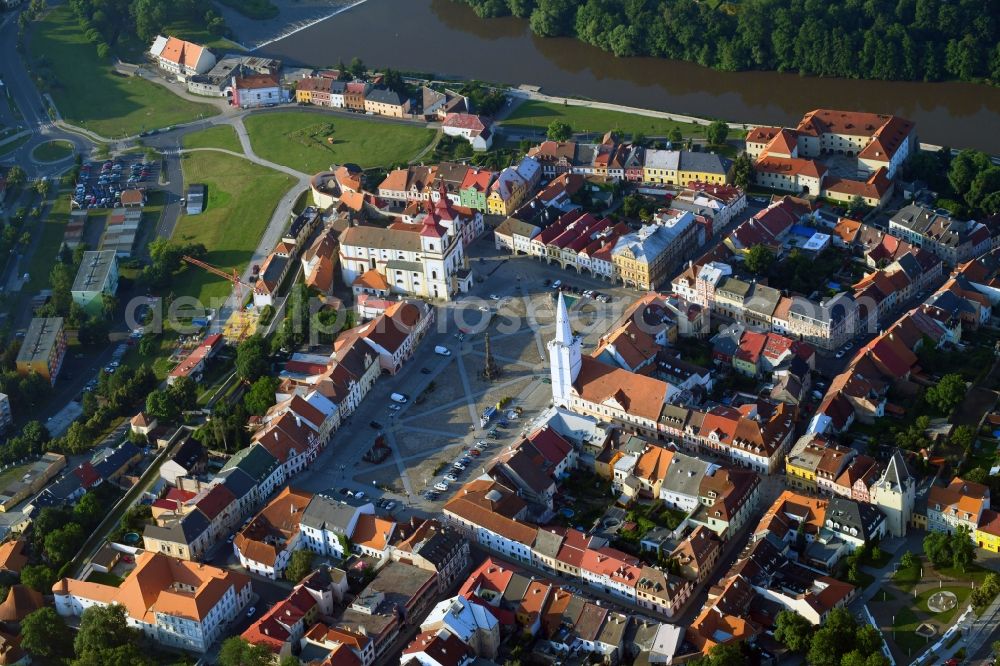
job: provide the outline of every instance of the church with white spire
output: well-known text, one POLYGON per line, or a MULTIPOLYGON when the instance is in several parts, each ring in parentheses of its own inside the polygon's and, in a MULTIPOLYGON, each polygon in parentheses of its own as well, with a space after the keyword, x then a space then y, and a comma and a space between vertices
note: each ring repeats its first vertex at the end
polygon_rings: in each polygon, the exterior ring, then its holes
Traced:
POLYGON ((614 421, 653 438, 659 436, 658 423, 662 410, 680 391, 676 386, 650 376, 634 373, 582 353, 581 340, 572 330, 569 313, 564 297, 560 292, 556 308, 556 334, 547 344, 549 356, 553 405, 606 421, 614 421))
POLYGON ((582 362, 581 341, 573 332, 569 320, 568 310, 563 296, 561 292, 558 297, 556 316, 556 327, 555 338, 547 343, 550 361, 551 382, 554 405, 560 407, 568 407, 568 401, 573 389, 573 385, 580 373, 582 362))

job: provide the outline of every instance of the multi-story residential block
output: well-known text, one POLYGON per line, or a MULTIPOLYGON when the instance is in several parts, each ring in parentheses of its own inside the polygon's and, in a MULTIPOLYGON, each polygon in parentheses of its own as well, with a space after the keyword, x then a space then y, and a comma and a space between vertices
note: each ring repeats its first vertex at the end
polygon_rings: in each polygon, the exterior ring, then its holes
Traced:
POLYGON ((491 185, 496 174, 489 170, 477 168, 469 168, 460 186, 459 193, 459 202, 462 206, 485 213, 488 209, 488 197, 491 185))
POLYGON ((145 552, 137 556, 135 569, 118 587, 64 577, 53 586, 56 611, 63 617, 79 617, 87 607, 118 604, 124 606, 129 626, 142 632, 145 637, 166 647, 204 653, 217 641, 226 636, 231 623, 243 616, 244 608, 252 601, 251 579, 245 575, 203 564, 176 559, 157 553, 145 552))
POLYGON ((420 521, 412 517, 409 523, 400 524, 397 531, 398 539, 392 546, 389 554, 395 560, 437 572, 439 586, 442 592, 449 590, 454 582, 467 571, 470 561, 470 553, 469 542, 458 532, 441 524, 435 520, 426 520, 420 521))
POLYGON ((232 92, 231 105, 241 108, 256 108, 276 105, 287 101, 287 92, 281 87, 278 75, 274 74, 256 74, 234 75, 231 86, 232 92))
POLYGON ((46 379, 54 385, 64 360, 67 344, 63 318, 59 317, 33 318, 25 334, 15 362, 17 373, 22 376, 35 373, 46 379))
POLYGON ((78 271, 71 290, 73 301, 91 315, 97 315, 102 312, 104 301, 104 296, 114 296, 117 291, 118 283, 118 261, 115 251, 111 250, 103 251, 88 251, 84 252, 78 271))
POLYGON ((913 245, 929 251, 939 257, 946 263, 953 266, 973 259, 989 251, 992 243, 991 235, 987 226, 979 222, 957 220, 918 203, 911 203, 898 211, 889 221, 889 233, 906 241, 913 245))
POLYGON ((474 655, 487 659, 496 659, 501 642, 499 621, 486 605, 473 602, 461 595, 440 601, 420 625, 421 632, 435 632, 445 629, 473 651, 474 655))
POLYGON ((509 217, 494 229, 495 246, 497 250, 506 250, 515 255, 522 254, 529 254, 531 250, 531 242, 542 230, 537 226, 513 217, 509 217))

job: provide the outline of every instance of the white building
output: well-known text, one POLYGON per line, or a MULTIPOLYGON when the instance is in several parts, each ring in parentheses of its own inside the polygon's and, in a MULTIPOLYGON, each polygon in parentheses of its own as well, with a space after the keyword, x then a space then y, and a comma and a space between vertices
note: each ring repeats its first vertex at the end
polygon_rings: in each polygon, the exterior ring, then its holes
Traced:
POLYGON ((301 546, 309 549, 322 556, 344 559, 350 554, 345 548, 350 537, 354 532, 360 516, 364 514, 374 515, 374 506, 370 503, 353 505, 321 494, 314 496, 303 513, 300 523, 302 537, 301 546))
POLYGON ((157 36, 154 41, 149 51, 150 56, 155 59, 159 67, 165 71, 175 74, 183 81, 187 77, 208 72, 216 65, 216 58, 207 48, 174 37, 157 36))
POLYGON ((252 594, 250 578, 242 574, 200 563, 176 559, 158 553, 144 552, 136 557, 136 567, 119 587, 66 578, 55 583, 53 590, 56 612, 63 617, 79 617, 85 609, 94 606, 104 607, 116 604, 124 606, 128 625, 140 631, 149 639, 164 646, 200 653, 206 653, 213 643, 229 635, 229 625, 243 616, 244 608, 250 603, 252 594))

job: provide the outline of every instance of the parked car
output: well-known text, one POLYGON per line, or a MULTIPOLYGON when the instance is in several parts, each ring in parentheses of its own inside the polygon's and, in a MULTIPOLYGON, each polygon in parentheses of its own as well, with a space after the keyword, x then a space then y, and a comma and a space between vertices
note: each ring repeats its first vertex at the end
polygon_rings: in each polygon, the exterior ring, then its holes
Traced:
POLYGON ((390 394, 390 399, 397 403, 402 404, 408 402, 408 397, 404 394, 395 392, 390 394))
POLYGON ((429 368, 425 367, 424 367, 420 369, 421 374, 422 374, 428 375, 426 374, 431 374, 431 370, 429 368))
POLYGON ((450 350, 446 347, 440 345, 436 345, 434 349, 435 353, 442 356, 450 356, 451 354, 450 350))
POLYGON ((437 482, 433 487, 437 490, 444 492, 448 490, 448 486, 446 482, 437 482))
POLYGON ((450 482, 458 482, 458 477, 453 473, 452 473, 445 475, 444 479, 450 482))
POLYGON ((369 424, 371 428, 375 429, 377 430, 383 428, 382 424, 377 421, 373 420, 372 419, 369 424))

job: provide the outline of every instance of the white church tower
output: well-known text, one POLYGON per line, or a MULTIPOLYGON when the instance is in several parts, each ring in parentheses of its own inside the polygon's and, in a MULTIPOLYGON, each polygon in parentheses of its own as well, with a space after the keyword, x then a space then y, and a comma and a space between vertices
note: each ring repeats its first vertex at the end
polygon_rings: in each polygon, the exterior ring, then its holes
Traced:
POLYGON ((894 537, 904 537, 911 519, 915 500, 915 480, 908 470, 903 456, 897 448, 893 454, 884 473, 872 488, 872 502, 882 510, 886 517, 886 526, 890 535, 894 537))
POLYGON ((566 407, 572 392, 572 387, 579 374, 582 362, 581 351, 581 341, 573 333, 563 295, 559 293, 556 315, 556 337, 547 343, 550 360, 551 382, 554 406, 566 407))

